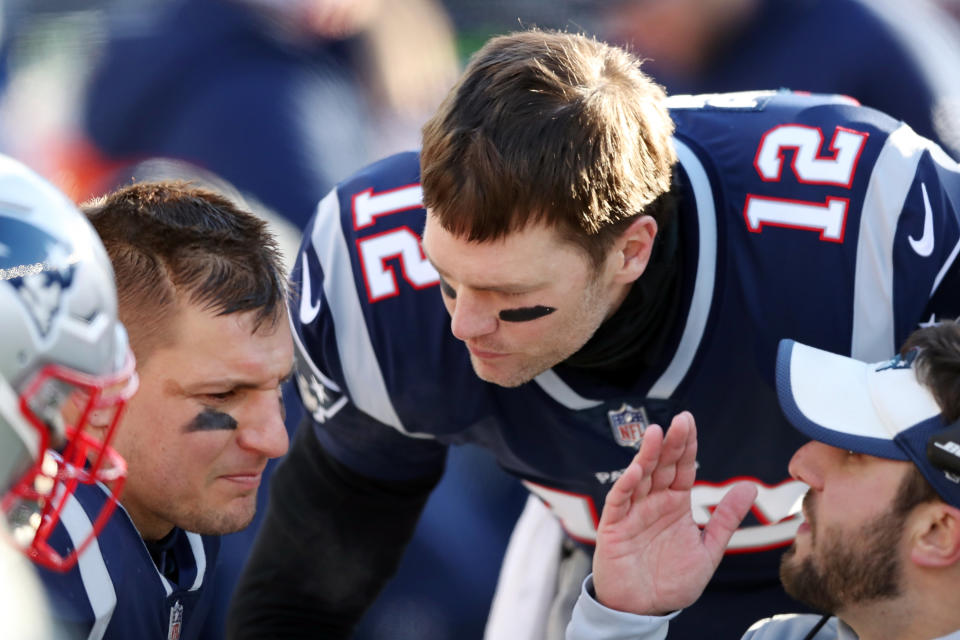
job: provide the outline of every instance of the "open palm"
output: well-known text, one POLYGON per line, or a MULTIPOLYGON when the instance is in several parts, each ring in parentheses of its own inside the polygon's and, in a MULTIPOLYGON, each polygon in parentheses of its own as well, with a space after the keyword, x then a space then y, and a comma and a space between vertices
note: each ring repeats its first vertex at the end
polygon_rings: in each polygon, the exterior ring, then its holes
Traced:
POLYGON ((653 425, 646 430, 640 450, 627 469, 609 491, 601 516, 593 565, 597 601, 610 608, 637 614, 660 615, 691 605, 700 595, 714 572, 733 533, 746 514, 756 496, 756 489, 748 483, 737 484, 724 496, 706 527, 702 531, 693 519, 691 509, 691 490, 695 479, 697 443, 694 419, 690 413, 684 412, 675 416, 665 438, 660 427, 653 425))

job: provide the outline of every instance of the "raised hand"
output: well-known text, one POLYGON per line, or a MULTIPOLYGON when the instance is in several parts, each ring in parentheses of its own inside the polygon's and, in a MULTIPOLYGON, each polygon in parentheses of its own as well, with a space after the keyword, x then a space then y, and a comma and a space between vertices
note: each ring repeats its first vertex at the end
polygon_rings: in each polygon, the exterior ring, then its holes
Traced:
POLYGON ((593 563, 594 583, 597 600, 609 608, 638 614, 661 615, 690 605, 700 596, 723 556, 724 549, 756 497, 756 488, 748 483, 735 484, 721 501, 704 530, 694 522, 691 509, 691 490, 695 479, 697 443, 694 419, 688 411, 675 416, 665 438, 660 427, 653 424, 646 430, 641 447, 629 466, 608 493, 600 521, 593 563))

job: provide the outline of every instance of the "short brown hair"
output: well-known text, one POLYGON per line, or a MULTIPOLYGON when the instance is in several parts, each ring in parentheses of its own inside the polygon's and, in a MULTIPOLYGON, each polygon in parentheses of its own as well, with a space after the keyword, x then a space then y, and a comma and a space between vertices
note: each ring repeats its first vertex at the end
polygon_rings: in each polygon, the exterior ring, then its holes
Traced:
MULTIPOLYGON (((902 356, 915 348, 918 352, 913 366, 919 381, 928 387, 939 406, 946 422, 953 422, 960 419, 960 324, 951 320, 945 320, 937 324, 919 329, 909 336, 901 351, 902 356)), ((897 499, 898 508, 905 514, 912 506, 941 498, 917 468, 913 466, 909 475, 905 478, 897 499)))
POLYGON ((904 354, 913 349, 919 350, 913 365, 919 381, 928 387, 937 402, 946 422, 953 422, 960 419, 960 324, 952 320, 944 320, 937 324, 917 330, 907 339, 902 350, 904 354))
POLYGON ((465 72, 422 131, 421 176, 425 204, 445 230, 472 241, 494 240, 536 221, 551 225, 584 249, 597 265, 617 235, 641 212, 658 215, 654 203, 669 190, 676 156, 670 140, 674 127, 666 108, 664 91, 640 70, 640 59, 621 49, 578 34, 532 30, 493 38, 473 56, 465 72))
POLYGON ((226 197, 183 181, 158 181, 132 184, 84 204, 82 208, 98 232, 113 263, 118 291, 119 316, 130 333, 131 346, 139 362, 143 363, 152 351, 168 335, 165 330, 182 299, 222 315, 246 311, 257 311, 254 330, 264 322, 276 323, 285 304, 286 286, 279 247, 262 219, 237 207, 226 197))

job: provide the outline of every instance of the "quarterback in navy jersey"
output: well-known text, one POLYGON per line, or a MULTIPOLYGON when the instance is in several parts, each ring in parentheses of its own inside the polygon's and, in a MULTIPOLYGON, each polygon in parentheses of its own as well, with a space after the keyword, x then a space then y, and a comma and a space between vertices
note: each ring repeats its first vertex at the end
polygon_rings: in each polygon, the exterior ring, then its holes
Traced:
MULTIPOLYGON (((350 627, 392 572, 426 497, 442 472, 447 446, 471 443, 486 448, 552 510, 571 540, 591 546, 606 493, 629 462, 649 423, 667 425, 680 410, 690 410, 699 421, 698 483, 692 496, 695 519, 702 525, 734 481, 750 480, 760 494, 703 598, 670 630, 674 637, 701 637, 706 628, 722 637, 790 604, 777 583, 779 557, 802 521, 795 505, 807 488, 785 474, 788 459, 803 442, 779 411, 773 380, 778 340, 785 337, 862 359, 886 357, 920 324, 959 313, 960 169, 941 149, 899 122, 848 98, 772 91, 663 98, 625 52, 578 36, 534 31, 496 38, 478 53, 425 132, 424 152, 394 155, 345 180, 318 205, 297 260, 291 309, 300 397, 310 417, 273 481, 270 510, 232 607, 229 637, 348 637, 350 627), (551 67, 556 57, 601 56, 605 65, 583 65, 587 79, 568 95, 594 97, 614 84, 590 75, 623 62, 623 72, 670 123, 662 140, 643 126, 603 139, 588 150, 629 147, 634 133, 647 149, 666 149, 640 165, 667 186, 626 204, 624 220, 605 221, 628 241, 604 245, 595 281, 627 284, 612 302, 586 278, 583 296, 571 313, 556 294, 583 278, 565 251, 591 255, 573 240, 547 247, 538 235, 565 192, 586 209, 597 204, 574 183, 550 191, 549 159, 590 163, 589 151, 569 156, 555 126, 582 145, 585 118, 557 125, 566 111, 531 102, 550 92, 540 76, 525 87, 513 110, 481 100, 526 73, 578 78, 569 60, 551 67), (529 218, 484 236, 456 217, 486 204, 491 217, 532 210, 529 218), (443 162, 466 164, 481 155, 482 179, 463 171, 454 180, 426 176, 443 162), (520 150, 551 146, 513 174, 511 137, 520 150), (521 331, 545 350, 525 359, 509 351, 521 331), (437 152, 426 139, 468 142, 464 154, 437 152), (482 115, 445 137, 432 133, 467 113, 482 115), (548 349, 586 330, 586 337, 570 352, 548 349), (547 194, 539 200, 516 186, 526 181, 547 194), (593 306, 606 310, 591 327, 593 306), (489 192, 499 182, 507 200, 489 192), (528 273, 523 261, 545 266, 528 273), (510 63, 527 71, 502 73, 510 63), (745 593, 749 607, 734 605, 745 593)), ((586 166, 587 192, 602 181, 586 166)))

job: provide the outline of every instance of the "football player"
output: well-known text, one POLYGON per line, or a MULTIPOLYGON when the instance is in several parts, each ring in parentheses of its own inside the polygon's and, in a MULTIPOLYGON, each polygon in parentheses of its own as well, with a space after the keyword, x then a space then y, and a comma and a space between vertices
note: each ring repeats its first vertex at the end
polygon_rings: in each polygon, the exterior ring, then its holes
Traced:
POLYGON ((137 388, 137 380, 124 326, 117 319, 117 300, 112 266, 94 229, 71 201, 32 171, 10 157, 0 156, 0 342, 0 497, 5 518, 0 533, 6 540, 0 546, 0 587, 5 633, 18 638, 49 638, 43 596, 33 572, 25 570, 10 554, 10 544, 20 549, 38 565, 59 573, 71 569, 100 533, 113 512, 126 475, 125 461, 109 446, 124 406, 137 388), (49 541, 57 527, 76 527, 87 515, 78 513, 72 495, 82 488, 99 491, 105 496, 72 547, 57 549, 49 541))
MULTIPOLYGON (((797 429, 813 440, 795 451, 788 472, 811 487, 801 503, 807 519, 781 561, 780 576, 787 593, 826 615, 780 615, 755 623, 743 636, 744 640, 878 639, 955 640, 960 637, 960 619, 954 587, 960 575, 960 379, 960 324, 948 320, 916 331, 895 359, 869 364, 783 339, 777 355, 777 387, 784 414, 797 429)), ((584 586, 568 631, 567 640, 650 640, 667 637, 668 620, 686 615, 680 610, 696 599, 722 555, 725 543, 749 507, 756 488, 741 485, 730 491, 703 531, 691 519, 689 492, 694 480, 697 440, 692 416, 685 413, 677 417, 665 436, 655 427, 630 466, 607 497, 594 556, 594 575, 584 586)))
MULTIPOLYGON (((220 535, 244 529, 254 517, 257 491, 267 460, 282 455, 288 446, 279 387, 290 376, 293 349, 286 313, 286 282, 278 248, 263 221, 220 194, 185 183, 160 181, 134 183, 84 205, 84 210, 107 250, 116 277, 120 317, 129 329, 131 347, 136 357, 140 388, 127 407, 112 444, 127 463, 127 479, 119 510, 91 544, 79 565, 65 574, 40 570, 60 634, 84 638, 177 640, 198 637, 212 599, 211 574, 216 563, 220 535)), ((48 543, 57 550, 75 548, 86 534, 105 497, 96 485, 78 489, 70 502, 77 518, 54 531, 48 543)), ((99 416, 92 428, 101 431, 109 427, 99 416)))
POLYGON ((395 568, 425 500, 442 472, 447 447, 466 443, 484 447, 550 509, 571 542, 563 555, 553 547, 553 571, 518 571, 556 600, 517 590, 516 609, 538 614, 531 602, 546 602, 542 624, 561 636, 588 563, 605 494, 629 463, 649 423, 666 424, 683 409, 700 419, 699 479, 691 494, 697 522, 703 524, 736 479, 751 482, 760 494, 754 510, 733 537, 726 557, 703 597, 670 630, 677 637, 702 638, 705 630, 726 638, 760 617, 791 606, 777 579, 779 549, 791 543, 802 518, 792 507, 807 487, 785 474, 788 459, 802 441, 779 412, 774 385, 775 353, 782 336, 867 360, 884 359, 921 323, 960 312, 960 169, 940 148, 902 123, 847 98, 772 91, 667 98, 626 51, 577 35, 533 30, 494 38, 478 52, 424 131, 422 151, 390 157, 345 180, 321 202, 305 234, 294 277, 299 292, 292 304, 299 392, 310 417, 273 479, 271 507, 235 598, 227 632, 232 638, 345 636, 395 568))

